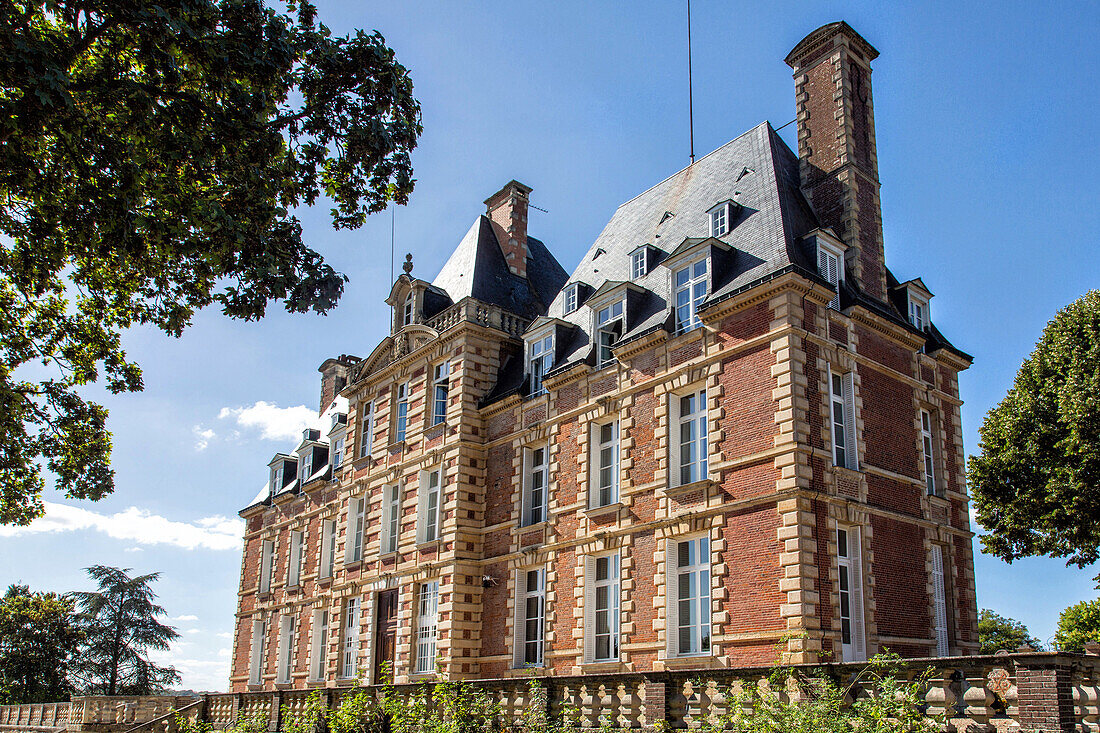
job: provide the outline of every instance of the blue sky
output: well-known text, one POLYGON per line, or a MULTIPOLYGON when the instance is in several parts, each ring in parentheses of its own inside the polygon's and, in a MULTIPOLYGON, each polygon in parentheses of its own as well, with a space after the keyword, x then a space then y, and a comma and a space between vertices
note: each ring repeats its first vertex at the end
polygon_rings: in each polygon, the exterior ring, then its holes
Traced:
MULTIPOLYGON (((882 52, 874 67, 874 93, 887 261, 901 280, 920 275, 935 294, 932 317, 943 332, 977 359, 961 380, 966 448, 973 452, 983 414, 1008 390, 1016 370, 1056 310, 1100 283, 1096 236, 1100 228, 1097 106, 1092 70, 1100 60, 1100 10, 1092 3, 695 2, 693 6, 696 153, 705 154, 767 118, 776 128, 794 118, 793 82, 782 58, 806 33, 827 22, 844 18, 882 52)), ((683 2, 321 2, 320 15, 339 34, 357 27, 381 30, 412 74, 423 109, 424 135, 413 159, 418 183, 409 206, 396 212, 397 256, 413 252, 416 275, 430 280, 483 206, 481 201, 513 177, 533 187, 530 228, 571 271, 617 206, 688 163, 687 97, 683 2)), ((0 530, 0 587, 19 580, 37 589, 87 589, 83 568, 95 562, 163 573, 156 590, 184 638, 166 658, 184 670, 186 687, 224 689, 240 565, 235 513, 257 493, 272 453, 293 446, 302 419, 319 401, 318 365, 329 355, 369 353, 388 328, 390 214, 378 215, 356 232, 333 232, 324 209, 302 214, 307 240, 352 279, 340 307, 328 317, 287 315, 275 307, 262 323, 231 323, 213 311, 202 314, 179 341, 142 329, 126 334, 125 347, 144 367, 145 392, 117 397, 93 392, 110 408, 118 490, 99 504, 69 502, 49 492, 50 516, 30 531, 0 530)), ((1092 570, 1067 569, 1057 560, 1032 559, 1011 565, 977 555, 978 604, 1022 620, 1042 639, 1052 636, 1060 609, 1093 596, 1092 570)), ((794 125, 780 133, 794 147, 794 125)))

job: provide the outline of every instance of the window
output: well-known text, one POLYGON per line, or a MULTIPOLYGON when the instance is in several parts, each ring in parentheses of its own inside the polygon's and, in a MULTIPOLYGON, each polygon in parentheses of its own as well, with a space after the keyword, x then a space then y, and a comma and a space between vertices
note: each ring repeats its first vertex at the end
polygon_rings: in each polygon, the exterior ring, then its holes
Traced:
POLYGON ((308 481, 312 475, 313 471, 313 448, 309 447, 300 459, 300 486, 304 486, 308 481))
POLYGON ((254 685, 262 684, 262 676, 265 658, 265 644, 267 633, 267 625, 264 620, 254 619, 252 628, 251 651, 249 670, 249 684, 254 685))
POLYGON ((334 572, 336 541, 336 520, 324 520, 322 524, 321 541, 321 553, 319 571, 319 578, 333 578, 334 572))
POLYGON ((344 678, 352 678, 357 676, 360 622, 360 598, 352 597, 345 602, 341 671, 340 676, 344 678))
POLYGON ((587 566, 586 591, 586 656, 588 662, 619 661, 620 571, 619 554, 614 554, 588 558, 587 566))
POLYGON ((672 400, 678 433, 678 437, 674 444, 674 450, 678 449, 678 459, 672 463, 679 467, 678 478, 679 485, 686 485, 707 478, 707 421, 706 390, 702 389, 686 395, 673 395, 672 400))
POLYGON ((818 247, 818 267, 820 275, 836 289, 836 293, 828 305, 832 308, 839 310, 840 306, 839 285, 844 279, 843 264, 840 251, 825 246, 819 242, 818 247))
POLYGON ((287 585, 292 587, 299 585, 301 578, 301 573, 303 556, 304 538, 304 532, 300 531, 292 531, 290 535, 290 551, 289 555, 287 585))
POLYGON ((567 286, 564 297, 564 313, 569 314, 577 310, 579 302, 578 284, 574 283, 567 286))
POLYGON ((417 622, 415 673, 429 673, 434 671, 436 654, 438 603, 439 581, 433 581, 428 583, 421 584, 419 590, 417 622))
POLYGON ((332 466, 333 474, 341 466, 343 455, 345 442, 345 438, 342 434, 340 437, 334 439, 333 443, 331 460, 332 466))
POLYGON ((271 486, 272 495, 276 493, 282 488, 283 480, 283 464, 279 463, 277 467, 272 469, 271 486))
POLYGON ((592 426, 592 475, 595 480, 589 495, 589 506, 595 508, 609 505, 619 501, 619 426, 618 421, 592 426))
POLYGON ((932 549, 932 573, 936 651, 937 656, 944 657, 949 655, 949 637, 946 596, 944 560, 942 546, 933 544, 932 549))
POLYGON ((329 613, 327 609, 314 609, 311 628, 312 635, 309 674, 309 680, 318 681, 324 680, 327 655, 329 613))
POLYGON ((856 662, 865 660, 863 629, 862 576, 860 554, 860 540, 858 530, 854 528, 837 528, 838 580, 843 662, 856 662))
POLYGON ((449 389, 449 383, 450 365, 448 361, 434 366, 433 391, 432 426, 443 423, 446 418, 449 389))
POLYGON ((282 684, 290 683, 294 660, 295 639, 294 618, 289 615, 281 615, 280 622, 276 682, 282 684))
POLYGON ((829 371, 830 386, 830 403, 834 457, 834 465, 848 469, 857 470, 857 455, 855 431, 854 380, 852 373, 840 374, 829 371))
POLYGON ((263 540, 261 544, 261 556, 259 580, 259 594, 267 593, 271 591, 272 578, 274 570, 274 558, 275 544, 274 540, 263 540))
POLYGON ((401 442, 405 440, 406 434, 408 410, 409 388, 409 383, 407 382, 397 386, 396 403, 396 409, 395 442, 401 442))
POLYGON ((401 506, 401 491, 399 485, 383 486, 383 523, 381 529, 381 554, 397 552, 400 530, 399 526, 401 506))
POLYGON ((548 450, 546 446, 526 450, 525 456, 526 470, 521 522, 523 526, 531 525, 544 521, 546 517, 548 462, 548 450))
POLYGON ((701 322, 698 316, 698 310, 707 294, 707 260, 703 259, 676 271, 674 275, 674 296, 677 334, 687 332, 700 326, 701 322))
POLYGON ((623 329, 624 311, 624 301, 620 300, 599 310, 596 318, 598 338, 597 369, 602 369, 613 361, 612 347, 617 340, 623 329))
POLYGON ((359 562, 362 558, 365 524, 366 502, 365 497, 349 499, 345 557, 345 563, 359 562))
POLYGON ((933 431, 934 421, 930 411, 921 408, 920 413, 924 466, 927 494, 939 496, 943 494, 938 489, 935 477, 935 454, 933 438, 933 431))
POLYGON ((418 509, 419 521, 419 533, 418 542, 422 543, 436 541, 440 537, 439 523, 442 474, 442 468, 427 472, 422 472, 420 478, 419 505, 418 509))
POLYGON ((515 667, 538 667, 543 665, 543 658, 545 627, 545 569, 534 569, 532 570, 520 570, 517 574, 516 642, 515 667))
POLYGON ((927 330, 929 323, 928 301, 924 299, 911 294, 909 297, 909 319, 912 325, 921 332, 927 330))
POLYGON ((731 207, 729 202, 724 202, 709 212, 710 230, 710 236, 715 237, 721 237, 729 232, 732 224, 732 214, 731 207))
POLYGON ((647 249, 643 247, 631 253, 631 280, 637 280, 645 276, 647 272, 647 249))
POLYGON ((702 537, 681 541, 669 540, 666 556, 668 571, 668 584, 665 592, 669 599, 667 609, 670 656, 686 656, 710 653, 711 622, 710 617, 710 557, 709 538, 702 537))
POLYGON ((553 333, 529 345, 529 371, 532 395, 544 392, 543 381, 545 375, 553 367, 553 333))
POLYGON ((405 300, 403 308, 403 317, 401 325, 406 326, 413 322, 414 300, 414 295, 411 291, 405 300))
POLYGON ((362 405, 361 431, 360 438, 360 457, 365 457, 371 454, 373 445, 374 421, 374 402, 367 402, 362 405))

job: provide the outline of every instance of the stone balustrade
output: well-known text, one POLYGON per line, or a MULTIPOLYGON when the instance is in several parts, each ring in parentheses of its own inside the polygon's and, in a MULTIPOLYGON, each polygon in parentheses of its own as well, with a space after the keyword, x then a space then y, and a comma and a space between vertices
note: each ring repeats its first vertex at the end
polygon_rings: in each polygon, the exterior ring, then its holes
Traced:
POLYGON ((468 298, 425 321, 425 325, 441 333, 463 322, 469 322, 503 331, 513 337, 520 338, 529 324, 528 320, 520 318, 496 306, 490 305, 468 298))

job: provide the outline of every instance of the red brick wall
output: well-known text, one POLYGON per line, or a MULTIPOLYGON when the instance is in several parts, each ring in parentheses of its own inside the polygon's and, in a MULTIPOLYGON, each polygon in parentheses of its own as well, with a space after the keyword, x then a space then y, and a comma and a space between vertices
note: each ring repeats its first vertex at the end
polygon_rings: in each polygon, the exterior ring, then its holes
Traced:
MULTIPOLYGON (((879 516, 872 516, 874 564, 872 570, 875 582, 874 591, 877 627, 879 635, 918 638, 931 638, 932 624, 929 614, 929 599, 927 593, 926 555, 923 544, 924 532, 919 526, 879 516)), ((888 644, 891 649, 907 656, 926 656, 930 650, 927 646, 905 651, 896 644, 888 644)))

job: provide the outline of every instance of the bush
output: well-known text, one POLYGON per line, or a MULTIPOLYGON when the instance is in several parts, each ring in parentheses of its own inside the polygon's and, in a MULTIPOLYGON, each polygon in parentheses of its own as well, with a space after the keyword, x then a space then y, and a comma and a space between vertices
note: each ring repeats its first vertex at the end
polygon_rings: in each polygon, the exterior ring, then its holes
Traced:
POLYGON ((1060 615, 1055 638, 1055 646, 1061 651, 1083 653, 1085 642, 1100 641, 1100 599, 1090 601, 1085 601, 1066 608, 1060 615))

